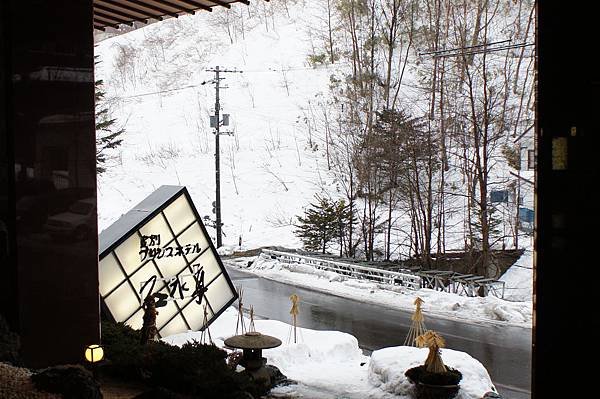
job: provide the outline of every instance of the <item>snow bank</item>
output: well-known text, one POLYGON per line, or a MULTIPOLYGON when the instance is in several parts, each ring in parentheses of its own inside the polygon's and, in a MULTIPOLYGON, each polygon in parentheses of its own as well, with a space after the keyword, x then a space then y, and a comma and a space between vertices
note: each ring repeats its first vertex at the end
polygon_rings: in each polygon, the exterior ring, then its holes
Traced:
MULTIPOLYGON (((381 349, 372 353, 368 374, 369 382, 374 386, 386 392, 397 395, 411 395, 413 391, 413 385, 404 374, 406 370, 423 364, 428 354, 428 348, 420 348, 401 346, 381 349)), ((442 349, 442 357, 445 364, 450 367, 457 369, 463 374, 457 399, 480 399, 487 392, 496 390, 487 371, 481 363, 466 353, 448 349, 442 349)))
POLYGON ((440 292, 428 289, 422 289, 417 292, 420 297, 426 301, 428 308, 434 311, 438 310, 447 314, 461 314, 470 317, 474 320, 486 320, 496 322, 505 322, 510 324, 523 325, 530 325, 532 320, 532 304, 529 302, 514 302, 501 299, 493 296, 481 297, 468 297, 455 294, 440 292))
POLYGON ((499 280, 506 282, 505 299, 512 301, 532 301, 533 287, 533 251, 530 249, 526 249, 520 258, 512 265, 499 280))
MULTIPOLYGON (((355 399, 408 399, 413 387, 403 374, 407 369, 422 364, 427 355, 427 350, 410 347, 396 347, 386 348, 373 352, 372 357, 363 355, 356 338, 349 334, 336 331, 321 331, 302 328, 297 329, 297 343, 293 343, 293 330, 289 324, 273 320, 255 320, 256 331, 279 338, 283 342, 280 347, 263 351, 263 356, 267 358, 268 363, 276 366, 289 378, 298 383, 294 385, 276 388, 271 392, 274 397, 340 398, 355 399)), ((468 354, 448 349, 442 349, 442 356, 445 363, 451 367, 459 369, 463 374, 458 399, 479 399, 486 392, 495 390, 488 373, 482 365, 468 354)), ((225 339, 235 334, 237 319, 237 310, 230 306, 210 327, 211 336, 216 345, 229 351, 222 343, 225 339)), ((194 340, 200 341, 201 332, 188 332, 163 338, 165 342, 176 345, 182 345, 186 342, 194 340)), ((245 317, 245 324, 249 325, 249 320, 245 317)))
POLYGON ((233 254, 238 247, 231 245, 224 245, 218 248, 217 249, 217 253, 221 256, 228 256, 233 254))
POLYGON ((337 273, 330 271, 316 269, 312 266, 298 263, 286 263, 273 259, 266 255, 260 254, 252 264, 252 268, 256 270, 273 270, 280 271, 284 270, 295 273, 308 274, 327 279, 329 281, 342 281, 346 280, 346 277, 337 273))
MULTIPOLYGON (((293 331, 291 325, 275 320, 255 320, 256 331, 279 338, 283 342, 280 347, 263 351, 263 356, 267 358, 268 363, 276 366, 289 378, 298 382, 295 386, 278 388, 279 393, 291 394, 298 393, 307 397, 314 397, 314 389, 319 393, 326 393, 325 397, 329 397, 352 393, 368 391, 372 388, 367 381, 368 356, 364 356, 355 337, 346 333, 335 331, 320 331, 302 328, 297 329, 297 343, 293 343, 293 331)), ((222 341, 235 334, 237 315, 235 308, 230 307, 210 326, 211 335, 216 345, 225 349, 222 341)), ((201 332, 187 332, 166 337, 162 340, 174 345, 182 345, 186 342, 194 340, 200 341, 201 332)), ((246 327, 250 321, 245 318, 246 327)), ((364 397, 360 394, 356 398, 364 397)))
MULTIPOLYGON (((291 325, 275 320, 255 320, 256 331, 279 338, 283 342, 280 347, 264 351, 263 355, 268 358, 269 362, 293 373, 292 368, 300 364, 319 362, 342 362, 346 361, 359 363, 365 362, 367 358, 363 355, 356 338, 349 334, 337 331, 321 331, 302 328, 297 328, 297 343, 293 343, 293 330, 291 325)), ((233 307, 229 307, 209 328, 212 338, 216 345, 223 347, 223 341, 236 334, 237 310, 233 307)), ((171 344, 180 346, 192 340, 200 340, 202 333, 190 331, 165 337, 164 341, 171 344)), ((249 320, 244 316, 245 326, 249 326, 249 320)))
POLYGON ((517 326, 530 328, 532 321, 532 301, 508 301, 493 296, 483 297, 469 297, 429 289, 411 290, 402 287, 386 285, 363 280, 354 279, 331 272, 316 269, 308 265, 281 262, 261 253, 249 266, 228 263, 232 266, 237 267, 266 278, 302 287, 397 309, 414 311, 414 301, 417 296, 425 301, 423 308, 426 315, 477 322, 517 326))

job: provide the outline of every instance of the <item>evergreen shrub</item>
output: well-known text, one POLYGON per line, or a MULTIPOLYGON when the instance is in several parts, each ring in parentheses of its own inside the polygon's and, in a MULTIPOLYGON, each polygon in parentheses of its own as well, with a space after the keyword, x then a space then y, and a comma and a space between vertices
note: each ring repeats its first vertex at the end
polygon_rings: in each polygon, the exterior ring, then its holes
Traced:
POLYGON ((102 339, 107 363, 102 367, 102 371, 119 378, 143 381, 152 386, 195 397, 212 398, 232 398, 247 397, 245 391, 255 395, 259 393, 248 377, 229 368, 226 363, 226 352, 216 346, 203 344, 196 342, 186 343, 181 347, 175 346, 159 341, 153 341, 144 346, 140 342, 140 333, 121 323, 102 322, 102 339))

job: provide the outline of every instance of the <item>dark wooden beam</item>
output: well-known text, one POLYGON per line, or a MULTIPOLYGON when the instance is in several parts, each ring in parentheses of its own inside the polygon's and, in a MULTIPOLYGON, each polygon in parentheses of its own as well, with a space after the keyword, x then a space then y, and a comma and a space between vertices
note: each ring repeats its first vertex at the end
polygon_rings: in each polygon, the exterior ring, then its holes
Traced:
POLYGON ((231 4, 220 0, 210 0, 211 2, 216 4, 217 5, 230 9, 231 8, 231 4))
POLYGON ((161 20, 166 16, 177 17, 183 12, 190 14, 194 14, 199 9, 211 12, 214 6, 219 6, 230 9, 232 3, 238 2, 247 5, 251 4, 249 0, 234 0, 230 2, 223 0, 207 0, 208 4, 214 4, 210 6, 206 3, 195 0, 154 0, 150 3, 143 0, 93 0, 95 13, 98 17, 96 21, 98 30, 104 26, 113 26, 118 27, 118 24, 131 24, 135 21, 146 23, 149 18, 161 20))
MULTIPOLYGON (((157 11, 153 9, 151 10, 160 14, 152 14, 148 11, 133 7, 127 4, 122 4, 117 1, 113 0, 101 0, 102 3, 108 4, 108 8, 114 9, 114 7, 118 7, 121 9, 126 10, 130 12, 139 14, 144 16, 148 16, 155 19, 162 19, 165 10, 161 11, 157 11)), ((94 7, 98 7, 98 1, 94 1, 94 7)))
POLYGON ((121 23, 108 18, 100 16, 101 15, 94 14, 94 20, 102 23, 105 25, 117 26, 121 23))
POLYGON ((179 13, 180 12, 185 12, 189 14, 194 15, 195 11, 191 9, 186 8, 182 8, 182 6, 180 5, 175 4, 168 1, 162 0, 152 0, 156 3, 158 3, 163 6, 177 9, 179 13))
POLYGON ((94 16, 108 21, 113 21, 116 23, 131 25, 133 21, 129 19, 124 19, 110 15, 98 10, 94 10, 94 16))
POLYGON ((118 29, 118 24, 114 24, 104 21, 101 20, 95 17, 94 18, 93 20, 95 25, 99 25, 105 27, 112 27, 118 29))
MULTIPOLYGON (((151 10, 155 11, 163 15, 168 15, 177 18, 178 14, 167 9, 140 1, 136 0, 126 0, 127 2, 140 7, 144 7, 151 10)), ((163 1, 155 0, 155 4, 156 3, 166 4, 163 1)), ((111 3, 116 3, 117 6, 121 3, 117 2, 111 1, 111 3)), ((167 4, 170 8, 174 8, 171 3, 170 7, 168 3, 167 4)), ((105 2, 107 0, 101 0, 105 2)))
MULTIPOLYGON (((177 0, 178 2, 183 3, 187 5, 196 9, 203 9, 203 10, 211 12, 212 10, 212 8, 210 7, 195 1, 191 0, 177 0)), ((178 6, 176 7, 180 7, 182 6, 178 6)))
MULTIPOLYGON (((149 18, 147 17, 139 17, 130 13, 123 12, 119 10, 108 7, 98 4, 94 4, 94 12, 102 12, 112 14, 128 20, 133 20, 137 21, 144 22, 149 18)), ((145 15, 142 12, 141 15, 145 15)))

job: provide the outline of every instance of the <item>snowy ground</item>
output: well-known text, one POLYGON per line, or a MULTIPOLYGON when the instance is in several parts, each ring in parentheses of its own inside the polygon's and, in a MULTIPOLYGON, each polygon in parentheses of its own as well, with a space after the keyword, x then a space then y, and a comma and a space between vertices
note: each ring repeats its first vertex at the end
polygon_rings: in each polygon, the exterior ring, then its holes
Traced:
MULTIPOLYGON (((364 356, 358 345, 357 339, 351 335, 336 331, 321 331, 299 328, 298 343, 293 343, 291 326, 283 322, 272 320, 255 320, 256 331, 279 338, 283 342, 280 347, 264 351, 263 356, 267 358, 268 363, 276 366, 290 379, 295 380, 297 384, 277 388, 272 391, 273 397, 292 398, 324 398, 373 399, 410 398, 413 388, 403 373, 408 369, 423 364, 428 350, 409 347, 389 347, 373 352, 371 357, 364 356)), ((462 372, 461 389, 456 399, 480 399, 486 392, 495 390, 488 373, 480 362, 465 353, 443 348, 442 355, 445 364, 462 372)), ((217 346, 224 347, 223 340, 236 334, 237 311, 231 306, 210 327, 211 336, 217 346)), ((179 345, 194 339, 200 341, 201 332, 189 332, 163 338, 168 343, 179 345)), ((245 324, 250 324, 247 318, 245 324)))
POLYGON ((505 299, 512 301, 523 301, 532 302, 533 270, 533 251, 530 249, 526 249, 524 253, 499 280, 506 282, 506 288, 505 299))
MULTIPOLYGON (((416 291, 359 280, 345 278, 333 272, 318 271, 307 265, 281 263, 264 255, 253 258, 242 258, 237 261, 228 261, 228 264, 265 278, 301 287, 397 309, 414 311, 414 301, 417 296, 425 301, 423 307, 425 315, 482 324, 510 325, 531 328, 532 319, 531 284, 531 269, 517 267, 515 272, 512 267, 505 277, 511 298, 521 298, 521 301, 503 300, 492 296, 482 297, 469 297, 426 289, 416 291), (522 287, 512 286, 513 277, 518 280, 522 287), (249 260, 254 262, 248 266, 249 260)), ((530 252, 526 251, 516 264, 530 262, 530 252)))

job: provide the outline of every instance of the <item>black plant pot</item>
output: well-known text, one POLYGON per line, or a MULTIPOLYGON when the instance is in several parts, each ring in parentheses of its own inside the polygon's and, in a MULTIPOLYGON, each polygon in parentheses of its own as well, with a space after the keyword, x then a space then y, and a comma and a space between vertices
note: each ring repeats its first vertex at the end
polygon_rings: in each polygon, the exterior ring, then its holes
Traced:
POLYGON ((462 378, 462 374, 457 370, 449 368, 446 373, 431 373, 426 371, 425 366, 420 366, 410 369, 405 372, 406 377, 416 386, 416 399, 452 399, 458 394, 460 387, 459 382, 462 378))
POLYGON ((460 388, 459 384, 451 385, 437 385, 427 384, 420 382, 416 382, 416 387, 417 399, 451 399, 456 397, 460 388))

